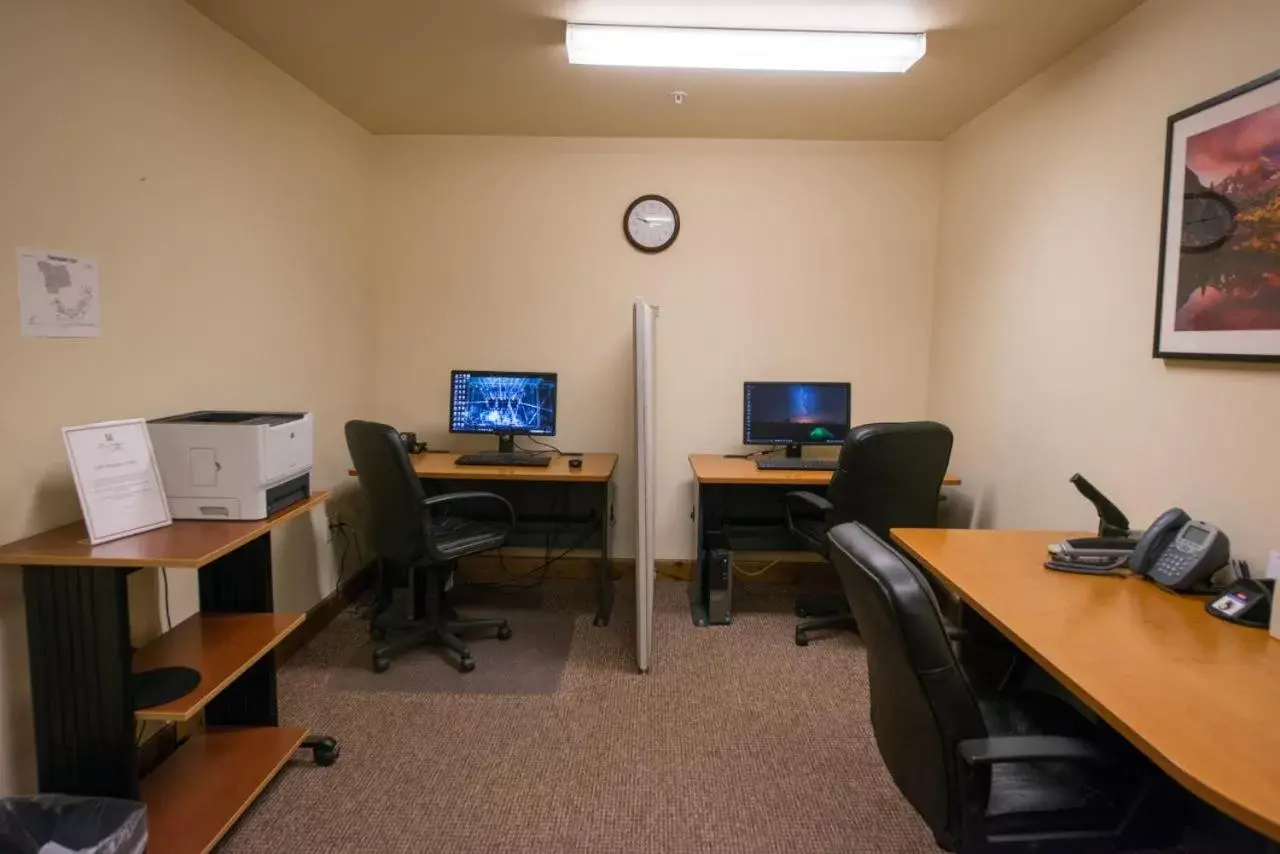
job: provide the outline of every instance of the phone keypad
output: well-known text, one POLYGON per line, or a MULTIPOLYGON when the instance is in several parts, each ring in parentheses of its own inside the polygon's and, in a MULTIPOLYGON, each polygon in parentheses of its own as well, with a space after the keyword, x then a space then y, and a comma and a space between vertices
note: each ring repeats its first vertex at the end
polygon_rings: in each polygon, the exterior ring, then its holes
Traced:
POLYGON ((1178 551, 1171 550, 1163 555, 1157 562, 1152 573, 1155 576, 1170 580, 1177 578, 1194 564, 1196 556, 1178 551))

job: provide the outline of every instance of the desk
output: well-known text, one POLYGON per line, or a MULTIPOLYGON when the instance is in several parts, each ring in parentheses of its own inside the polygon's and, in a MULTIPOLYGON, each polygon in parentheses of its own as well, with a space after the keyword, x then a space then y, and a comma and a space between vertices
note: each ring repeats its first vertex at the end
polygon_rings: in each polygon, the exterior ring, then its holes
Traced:
MULTIPOLYGON (((689 461, 695 477, 692 516, 695 522, 695 564, 691 574, 690 593, 691 615, 696 626, 707 625, 702 588, 708 553, 715 548, 741 551, 802 553, 786 524, 783 497, 788 492, 800 490, 824 491, 833 476, 832 471, 757 469, 754 460, 728 457, 716 454, 690 454, 689 461)), ((948 475, 942 483, 949 486, 960 485, 960 479, 948 475)))
POLYGON ((556 553, 569 550, 590 549, 599 551, 597 567, 598 587, 595 626, 607 625, 610 619, 615 595, 610 555, 613 514, 613 474, 619 457, 609 453, 581 454, 582 468, 570 468, 568 456, 554 456, 547 467, 493 466, 459 466, 454 463, 459 454, 423 453, 411 456, 411 462, 428 495, 474 490, 496 493, 511 502, 517 517, 516 525, 507 541, 508 546, 550 549, 556 553))
POLYGON ((40 792, 141 799, 148 804, 149 850, 168 854, 210 851, 299 747, 313 747, 319 759, 332 743, 299 727, 278 725, 275 663, 269 652, 303 621, 305 615, 273 612, 270 531, 324 503, 329 493, 318 493, 260 521, 176 521, 170 526, 96 546, 88 544, 83 522, 70 524, 0 547, 0 565, 22 565, 40 792), (133 653, 130 644, 127 575, 141 567, 197 570, 201 611, 133 653), (144 721, 186 722, 203 710, 208 729, 194 736, 140 782, 134 727, 144 721), (201 681, 195 690, 170 704, 134 711, 133 671, 177 664, 200 670, 201 681))
POLYGON ((1047 671, 1198 798, 1276 841, 1280 835, 1280 644, 1266 633, 1215 620, 1203 611, 1204 598, 1175 596, 1137 578, 1115 579, 1053 572, 1043 569, 1046 545, 1077 534, 1062 532, 895 529, 892 538, 1047 671))

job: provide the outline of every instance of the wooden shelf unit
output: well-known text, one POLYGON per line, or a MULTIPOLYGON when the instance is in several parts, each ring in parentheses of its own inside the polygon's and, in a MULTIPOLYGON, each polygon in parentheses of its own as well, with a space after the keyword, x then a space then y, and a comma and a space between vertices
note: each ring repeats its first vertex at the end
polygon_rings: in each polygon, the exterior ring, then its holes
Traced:
POLYGON ((163 705, 138 710, 134 715, 138 721, 188 721, 252 665, 268 653, 304 620, 305 614, 283 613, 252 613, 236 614, 196 613, 134 653, 133 668, 135 672, 161 667, 184 666, 198 670, 201 678, 197 688, 183 697, 163 705))
POLYGON ((148 808, 148 850, 162 854, 204 854, 212 849, 281 769, 309 733, 304 727, 253 727, 241 729, 214 730, 193 736, 151 774, 141 781, 141 796, 148 808))
POLYGON ((337 742, 299 727, 279 727, 276 674, 270 651, 304 621, 304 615, 274 612, 271 532, 323 505, 329 494, 322 490, 262 520, 178 521, 169 526, 96 546, 87 543, 83 522, 70 524, 0 547, 0 565, 22 566, 39 791, 74 795, 145 800, 149 807, 150 851, 168 854, 209 851, 298 748, 310 748, 317 763, 327 765, 337 757, 337 742), (201 611, 135 652, 131 645, 128 592, 129 575, 146 566, 195 571, 201 611), (192 737, 144 779, 139 779, 138 721, 187 722, 201 713, 208 731, 192 737), (135 711, 136 671, 165 666, 189 666, 201 674, 197 688, 170 704, 135 711))

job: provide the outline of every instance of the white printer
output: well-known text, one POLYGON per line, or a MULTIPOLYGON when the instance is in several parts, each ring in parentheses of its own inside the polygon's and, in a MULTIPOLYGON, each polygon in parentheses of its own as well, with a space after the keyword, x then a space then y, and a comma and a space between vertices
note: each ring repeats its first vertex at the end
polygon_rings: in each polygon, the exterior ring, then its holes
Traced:
POLYGON ((311 413, 284 412, 197 411, 148 421, 149 432, 172 518, 177 519, 261 519, 309 495, 313 453, 313 421, 311 413))

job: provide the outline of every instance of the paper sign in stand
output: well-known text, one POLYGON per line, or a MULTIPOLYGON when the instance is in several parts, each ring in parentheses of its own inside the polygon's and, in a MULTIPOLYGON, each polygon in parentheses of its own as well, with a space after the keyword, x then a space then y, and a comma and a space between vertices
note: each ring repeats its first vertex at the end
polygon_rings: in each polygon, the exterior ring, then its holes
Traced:
POLYGON ((144 418, 62 428, 63 436, 90 542, 95 545, 169 525, 172 520, 144 418))

